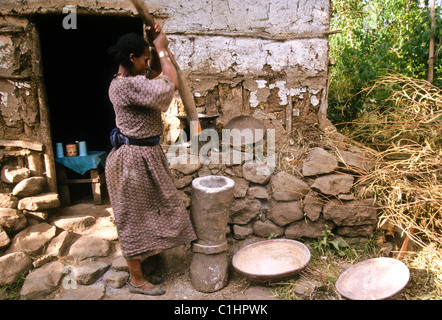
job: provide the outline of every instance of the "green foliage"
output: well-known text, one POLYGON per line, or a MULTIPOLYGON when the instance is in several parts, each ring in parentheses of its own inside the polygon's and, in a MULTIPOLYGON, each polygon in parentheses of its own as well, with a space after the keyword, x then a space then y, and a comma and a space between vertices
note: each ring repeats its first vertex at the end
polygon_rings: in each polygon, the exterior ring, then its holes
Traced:
POLYGON ((322 237, 317 240, 313 245, 314 249, 319 251, 323 255, 329 251, 337 253, 340 256, 346 256, 345 249, 349 247, 345 240, 339 237, 335 237, 333 233, 329 230, 327 224, 324 231, 322 231, 322 237))
POLYGON ((440 58, 442 45, 442 29, 441 8, 437 6, 436 11, 435 28, 431 29, 429 8, 421 5, 419 0, 332 0, 331 29, 342 29, 342 33, 330 36, 330 57, 336 62, 330 72, 330 83, 328 117, 335 124, 353 120, 361 113, 369 110, 373 104, 382 105, 386 99, 385 91, 372 91, 369 96, 359 94, 362 90, 372 85, 375 81, 389 72, 394 71, 415 78, 426 79, 428 73, 429 41, 431 34, 435 33, 434 85, 442 88, 442 62, 440 58))

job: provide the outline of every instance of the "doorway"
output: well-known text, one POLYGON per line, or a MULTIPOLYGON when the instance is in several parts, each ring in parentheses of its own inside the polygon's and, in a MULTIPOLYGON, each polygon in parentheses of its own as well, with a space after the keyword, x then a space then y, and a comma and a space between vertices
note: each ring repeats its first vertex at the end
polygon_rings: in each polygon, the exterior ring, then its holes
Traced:
MULTIPOLYGON (((34 16, 33 20, 39 32, 44 76, 50 116, 52 139, 55 151, 55 144, 60 142, 64 145, 81 141, 86 141, 88 151, 110 151, 109 133, 115 126, 115 116, 112 105, 108 97, 108 89, 111 81, 118 68, 107 53, 107 49, 116 43, 122 35, 132 32, 142 34, 143 23, 141 19, 129 17, 117 16, 78 15, 76 29, 64 29, 63 22, 65 15, 59 14, 34 16)), ((71 200, 91 195, 90 183, 70 185, 71 193, 71 200)), ((78 173, 67 169, 68 178, 73 179, 80 178, 78 173)))

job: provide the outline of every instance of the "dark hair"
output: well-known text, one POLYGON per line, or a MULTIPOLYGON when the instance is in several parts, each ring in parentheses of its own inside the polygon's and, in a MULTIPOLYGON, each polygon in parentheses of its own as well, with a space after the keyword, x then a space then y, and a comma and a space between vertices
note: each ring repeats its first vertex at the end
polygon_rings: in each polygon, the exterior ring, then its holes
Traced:
POLYGON ((118 40, 116 44, 108 49, 108 53, 113 57, 114 61, 118 63, 127 68, 131 68, 133 65, 129 57, 132 52, 137 58, 146 51, 144 50, 149 46, 142 36, 138 34, 134 33, 130 33, 123 36, 118 40))

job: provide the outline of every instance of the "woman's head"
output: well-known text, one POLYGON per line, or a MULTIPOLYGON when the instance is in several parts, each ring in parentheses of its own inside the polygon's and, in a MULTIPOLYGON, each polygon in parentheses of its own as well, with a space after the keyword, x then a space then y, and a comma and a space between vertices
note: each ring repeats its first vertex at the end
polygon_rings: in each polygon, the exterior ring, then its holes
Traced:
POLYGON ((150 58, 150 54, 149 47, 148 43, 144 40, 142 36, 134 33, 130 33, 123 36, 118 40, 117 44, 108 49, 109 54, 113 57, 114 60, 126 69, 131 72, 135 74, 140 74, 145 73, 149 66, 148 62, 150 58))

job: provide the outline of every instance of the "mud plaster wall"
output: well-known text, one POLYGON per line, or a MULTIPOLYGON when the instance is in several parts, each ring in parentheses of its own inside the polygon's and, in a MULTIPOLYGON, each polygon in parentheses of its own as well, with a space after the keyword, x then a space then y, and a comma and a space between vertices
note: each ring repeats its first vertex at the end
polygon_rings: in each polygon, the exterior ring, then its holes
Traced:
MULTIPOLYGON (((328 37, 324 34, 329 28, 329 1, 285 0, 193 0, 184 2, 177 0, 168 1, 148 0, 148 8, 161 23, 170 40, 170 48, 187 78, 195 97, 196 104, 200 113, 221 115, 217 121, 219 127, 223 126, 232 118, 239 115, 252 115, 261 120, 269 128, 275 129, 277 138, 286 138, 286 107, 292 99, 293 123, 305 123, 305 118, 314 125, 318 125, 325 120, 326 105, 325 100, 328 71, 328 37)), ((15 139, 23 138, 38 139, 38 106, 35 101, 35 90, 31 82, 13 82, 9 79, 2 79, 0 85, 1 96, 2 126, 0 138, 15 139)), ((21 25, 28 28, 25 14, 62 12, 63 7, 70 5, 75 7, 78 14, 115 14, 132 15, 136 12, 130 1, 42 1, 30 0, 26 1, 4 0, 0 5, 0 11, 3 15, 1 25, 21 25)), ((0 71, 9 74, 23 74, 31 71, 28 34, 0 34, 0 71)), ((178 119, 166 114, 166 120, 174 127, 178 126, 178 119)), ((177 106, 171 109, 171 113, 183 112, 178 100, 177 106)))

